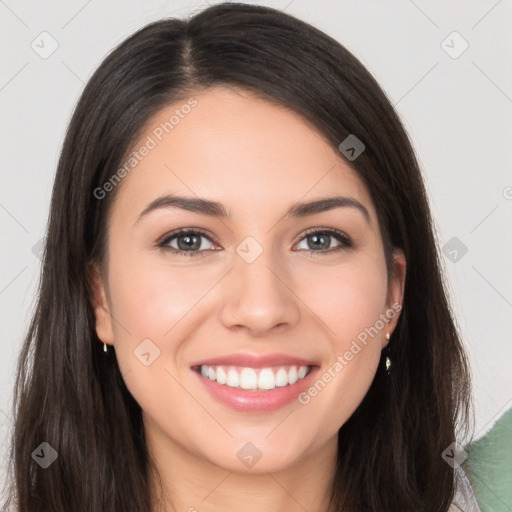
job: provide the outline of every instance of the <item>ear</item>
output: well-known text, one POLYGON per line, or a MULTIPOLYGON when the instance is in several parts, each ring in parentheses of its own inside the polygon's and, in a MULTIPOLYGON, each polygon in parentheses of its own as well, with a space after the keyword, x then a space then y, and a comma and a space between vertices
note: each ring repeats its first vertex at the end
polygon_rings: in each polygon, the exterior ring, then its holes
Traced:
MULTIPOLYGON (((392 270, 389 281, 388 289, 387 304, 386 302, 387 309, 385 313, 384 313, 389 320, 385 327, 384 335, 387 333, 392 334, 396 328, 402 307, 406 274, 406 260, 403 251, 399 249, 395 249, 393 253, 393 261, 392 270)), ((386 346, 388 341, 383 335, 383 342, 382 347, 386 346)))
POLYGON ((105 282, 98 264, 96 263, 91 263, 88 268, 88 280, 92 296, 91 298, 96 321, 96 332, 98 337, 103 343, 112 344, 114 339, 112 324, 112 320, 109 303, 107 298, 105 282))

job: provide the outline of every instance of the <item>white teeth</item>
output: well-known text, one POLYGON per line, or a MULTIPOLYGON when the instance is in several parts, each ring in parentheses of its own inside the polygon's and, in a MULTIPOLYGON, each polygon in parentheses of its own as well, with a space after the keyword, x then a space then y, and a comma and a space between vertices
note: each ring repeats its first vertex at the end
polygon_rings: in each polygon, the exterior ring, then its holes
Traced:
POLYGON ((260 389, 265 389, 267 390, 275 388, 275 378, 274 374, 272 370, 268 368, 261 370, 258 379, 257 387, 260 389))
POLYGON ((312 367, 306 366, 293 366, 281 367, 277 370, 273 368, 256 369, 247 367, 242 368, 201 365, 200 372, 203 377, 216 381, 219 384, 235 388, 240 388, 246 390, 271 390, 277 387, 283 387, 287 385, 291 385, 304 378, 309 372, 312 367))
POLYGON ((286 386, 288 383, 288 375, 285 369, 281 368, 276 374, 275 378, 276 384, 276 386, 281 387, 286 386))
POLYGON ((227 380, 227 375, 225 371, 224 371, 222 367, 217 367, 216 374, 216 379, 219 384, 226 384, 227 380))
POLYGON ((295 367, 291 367, 288 373, 288 382, 289 384, 293 384, 298 381, 297 372, 297 368, 295 367))
POLYGON ((257 385, 258 377, 254 369, 250 368, 244 368, 240 374, 240 387, 247 390, 256 389, 257 385))
POLYGON ((228 370, 226 386, 227 385, 231 387, 238 387, 239 385, 239 375, 237 371, 233 369, 228 370))

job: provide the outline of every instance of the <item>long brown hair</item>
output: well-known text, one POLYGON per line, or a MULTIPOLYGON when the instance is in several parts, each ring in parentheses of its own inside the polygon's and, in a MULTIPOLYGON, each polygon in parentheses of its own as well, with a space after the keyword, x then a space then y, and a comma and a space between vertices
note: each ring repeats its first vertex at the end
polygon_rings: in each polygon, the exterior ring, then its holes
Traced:
POLYGON ((374 78, 348 50, 323 32, 283 12, 262 6, 226 3, 210 7, 185 20, 165 19, 147 25, 125 40, 106 57, 85 87, 71 119, 61 153, 53 189, 37 306, 20 356, 14 398, 15 425, 12 452, 13 491, 21 512, 151 511, 150 460, 147 450, 140 407, 126 388, 113 351, 105 355, 96 334, 87 269, 91 261, 104 262, 108 214, 117 190, 100 200, 94 192, 113 176, 149 118, 163 107, 216 84, 247 88, 268 100, 293 109, 318 128, 335 149, 348 135, 355 133, 367 148, 356 160, 348 162, 366 184, 376 207, 390 273, 393 249, 403 249, 408 264, 401 315, 390 342, 393 371, 388 377, 381 363, 366 397, 339 431, 339 452, 331 499, 334 511, 447 511, 454 493, 453 470, 440 456, 452 442, 467 434, 471 410, 468 365, 447 299, 427 198, 415 153, 395 110, 374 78), (30 455, 44 441, 58 452, 58 460, 45 470, 30 455))

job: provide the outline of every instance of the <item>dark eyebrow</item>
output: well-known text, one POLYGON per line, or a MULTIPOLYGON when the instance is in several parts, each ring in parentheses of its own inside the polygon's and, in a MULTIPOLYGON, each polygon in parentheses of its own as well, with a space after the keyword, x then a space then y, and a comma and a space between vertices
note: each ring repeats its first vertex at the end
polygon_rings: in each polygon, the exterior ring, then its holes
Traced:
MULTIPOLYGON (((213 217, 224 218, 231 218, 233 214, 227 212, 222 204, 218 202, 199 198, 178 196, 179 195, 166 195, 156 199, 146 206, 146 207, 137 218, 137 222, 154 210, 174 207, 213 217)), ((340 196, 335 196, 304 203, 297 203, 288 210, 284 217, 289 217, 298 218, 323 212, 340 207, 345 207, 354 208, 361 212, 369 224, 371 223, 369 213, 366 207, 353 198, 340 196)))

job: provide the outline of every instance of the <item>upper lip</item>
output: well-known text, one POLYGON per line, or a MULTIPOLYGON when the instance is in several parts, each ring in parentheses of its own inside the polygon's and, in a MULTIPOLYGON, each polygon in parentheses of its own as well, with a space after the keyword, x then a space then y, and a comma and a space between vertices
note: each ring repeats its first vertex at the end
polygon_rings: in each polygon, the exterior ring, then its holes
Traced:
POLYGON ((246 353, 236 353, 222 356, 198 361, 190 366, 197 367, 204 365, 209 366, 235 366, 257 368, 262 368, 274 366, 290 366, 294 365, 301 366, 316 366, 315 362, 280 353, 257 355, 246 353))

